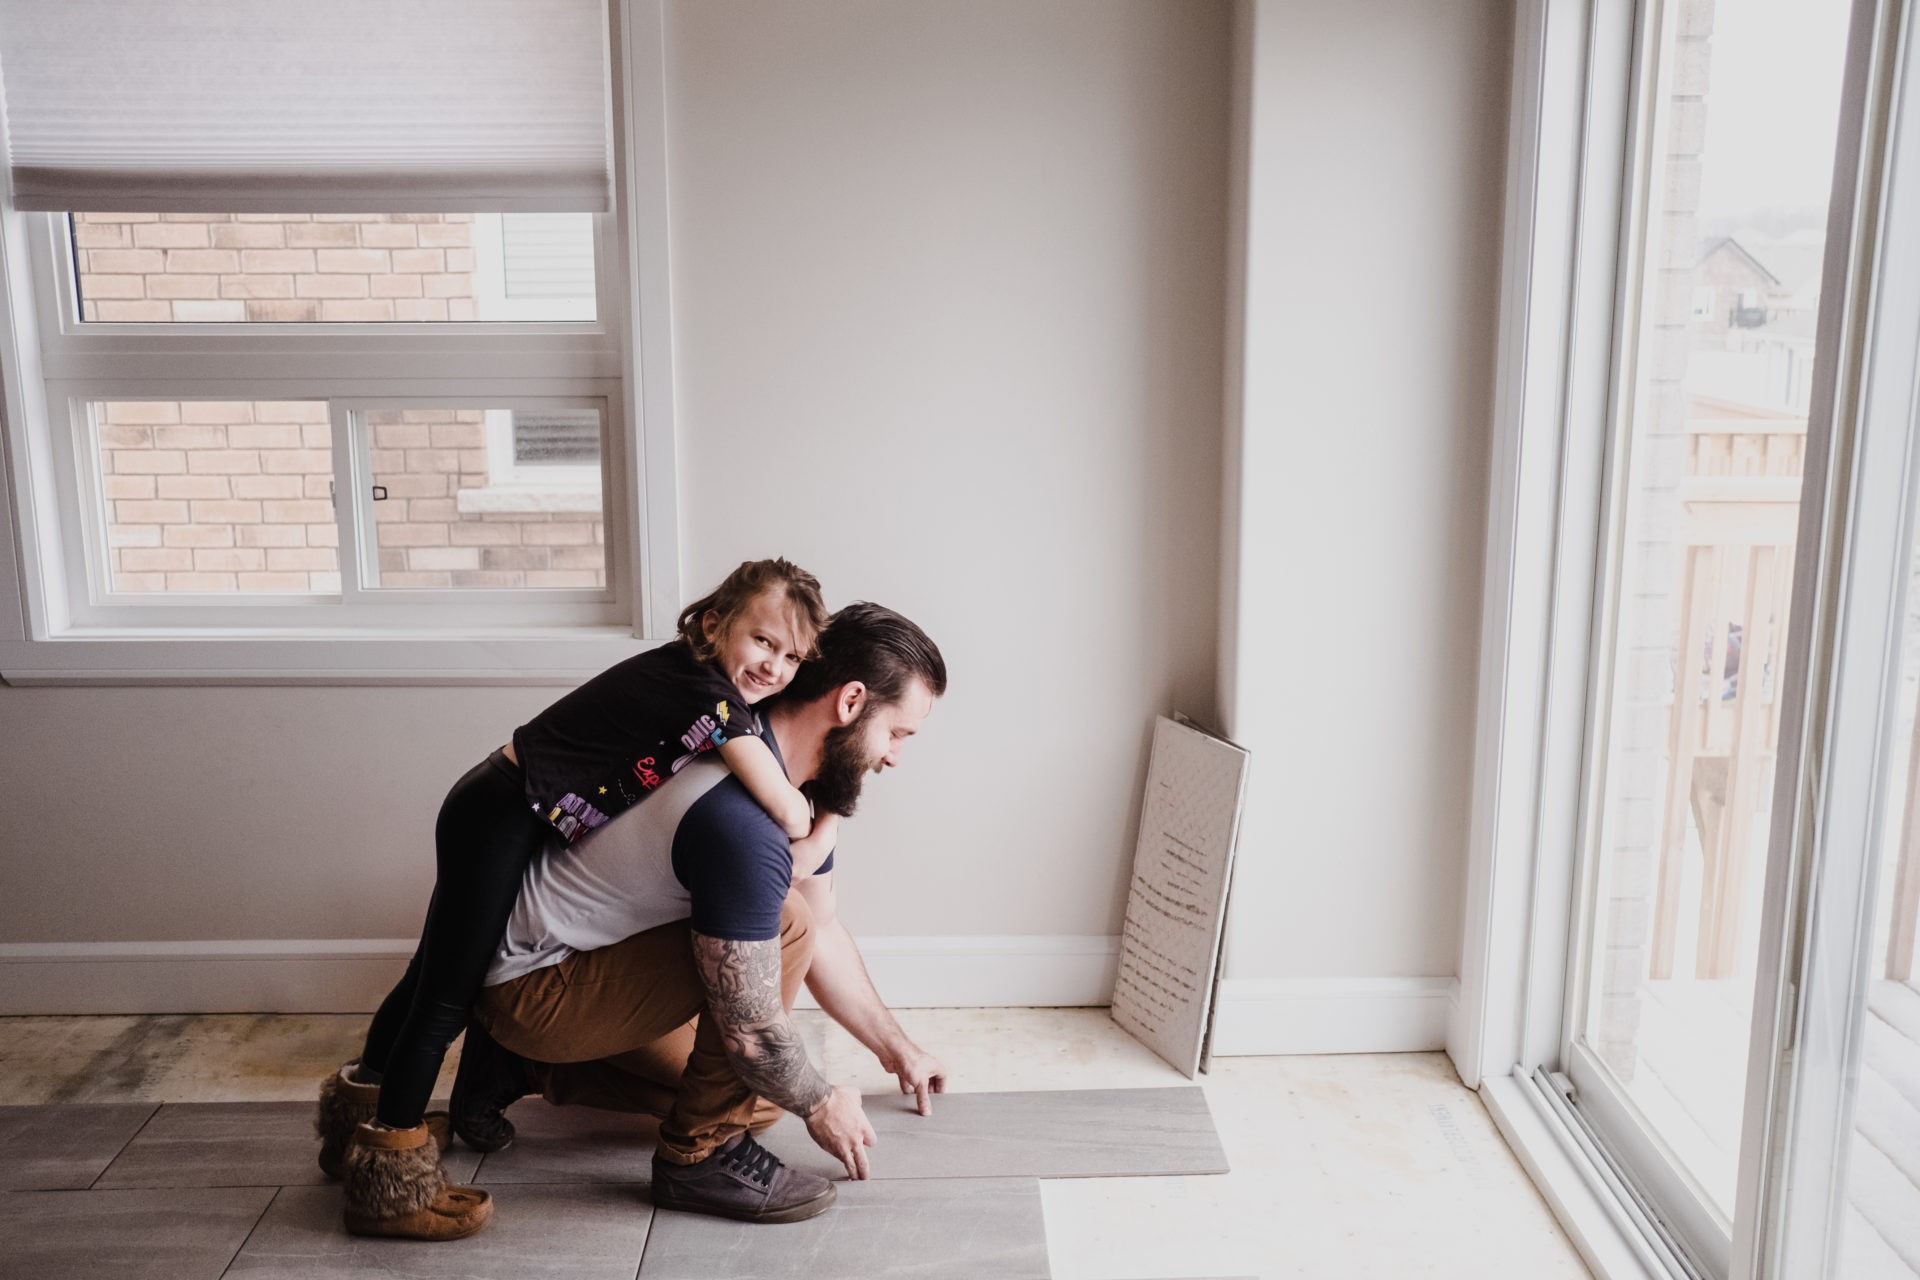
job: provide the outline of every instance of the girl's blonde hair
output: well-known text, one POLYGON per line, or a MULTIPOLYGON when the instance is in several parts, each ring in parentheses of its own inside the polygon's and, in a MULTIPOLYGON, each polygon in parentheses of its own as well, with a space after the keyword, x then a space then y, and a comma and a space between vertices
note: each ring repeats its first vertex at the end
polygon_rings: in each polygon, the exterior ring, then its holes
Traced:
POLYGON ((687 606, 679 616, 678 632, 688 643, 696 659, 707 662, 718 655, 718 644, 706 638, 703 618, 711 611, 718 615, 717 639, 723 639, 751 601, 768 589, 781 588, 796 632, 795 642, 803 642, 803 659, 815 656, 817 638, 829 621, 816 577, 784 558, 745 561, 732 571, 714 591, 687 606))

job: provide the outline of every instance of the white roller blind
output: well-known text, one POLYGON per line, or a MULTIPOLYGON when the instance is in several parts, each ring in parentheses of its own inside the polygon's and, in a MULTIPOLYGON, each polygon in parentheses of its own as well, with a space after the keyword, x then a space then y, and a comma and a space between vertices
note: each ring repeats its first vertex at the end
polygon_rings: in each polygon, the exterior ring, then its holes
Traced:
POLYGON ((606 33, 602 0, 0 0, 0 69, 15 206, 31 210, 302 212, 601 211, 610 207, 606 33))

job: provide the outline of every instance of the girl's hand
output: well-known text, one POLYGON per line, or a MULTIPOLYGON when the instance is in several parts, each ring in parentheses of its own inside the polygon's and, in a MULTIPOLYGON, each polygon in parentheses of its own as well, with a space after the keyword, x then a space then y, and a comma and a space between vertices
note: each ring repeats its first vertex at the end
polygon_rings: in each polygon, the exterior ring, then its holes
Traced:
POLYGON ((829 813, 822 815, 816 820, 807 836, 792 843, 791 848, 793 859, 793 879, 797 881, 812 875, 834 850, 837 841, 838 815, 829 813))

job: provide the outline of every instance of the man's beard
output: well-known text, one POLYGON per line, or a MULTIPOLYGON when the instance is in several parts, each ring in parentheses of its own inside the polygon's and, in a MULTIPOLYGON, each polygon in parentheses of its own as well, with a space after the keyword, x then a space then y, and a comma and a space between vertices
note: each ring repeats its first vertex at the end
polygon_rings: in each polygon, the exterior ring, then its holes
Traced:
POLYGON ((813 800, 818 809, 849 817, 854 814, 865 778, 873 762, 863 758, 861 751, 862 730, 871 708, 869 707, 851 724, 830 729, 825 738, 820 766, 815 777, 802 788, 813 800))

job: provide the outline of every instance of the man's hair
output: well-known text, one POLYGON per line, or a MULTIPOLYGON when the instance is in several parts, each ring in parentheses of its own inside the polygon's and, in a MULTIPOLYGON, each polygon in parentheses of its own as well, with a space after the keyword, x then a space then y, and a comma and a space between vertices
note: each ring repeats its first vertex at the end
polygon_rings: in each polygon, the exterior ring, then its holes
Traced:
POLYGON ((816 641, 816 656, 802 664, 781 698, 794 703, 812 701, 856 680, 865 685, 873 704, 890 704, 904 697, 913 678, 922 679, 937 698, 946 692, 947 672, 940 651, 922 629, 899 613, 871 602, 855 602, 834 613, 816 641))
POLYGON ((768 589, 782 589, 795 642, 802 649, 802 657, 809 657, 828 618, 816 577, 784 558, 744 561, 712 592, 687 606, 679 616, 678 629, 699 661, 710 661, 718 655, 718 643, 707 641, 703 619, 710 610, 718 615, 717 641, 723 641, 751 602, 768 589))

